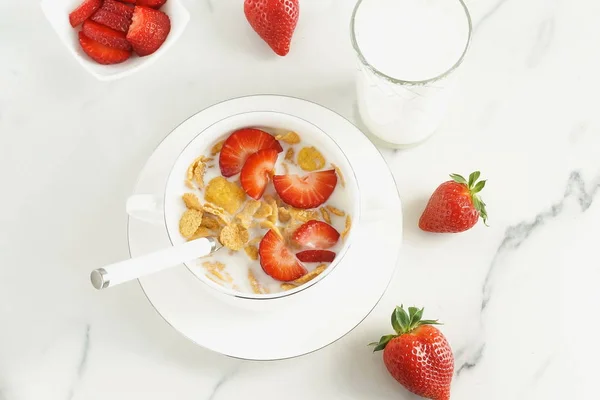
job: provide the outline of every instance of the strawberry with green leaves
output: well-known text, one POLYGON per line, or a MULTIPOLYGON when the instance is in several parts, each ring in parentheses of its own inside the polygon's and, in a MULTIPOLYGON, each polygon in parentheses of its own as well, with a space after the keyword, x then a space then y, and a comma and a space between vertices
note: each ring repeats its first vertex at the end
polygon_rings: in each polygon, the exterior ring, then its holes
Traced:
POLYGON ((408 307, 408 314, 401 305, 395 308, 391 317, 391 323, 396 333, 390 335, 382 336, 379 341, 369 344, 375 346, 374 352, 383 350, 383 361, 390 374, 409 391, 420 396, 434 400, 450 400, 450 389, 454 368, 454 359, 450 345, 442 333, 434 325, 440 324, 435 320, 422 320, 423 310, 413 307, 408 307))
POLYGON ((481 172, 477 171, 470 174, 468 181, 460 175, 452 174, 450 176, 452 180, 442 183, 433 193, 419 221, 419 227, 424 231, 440 233, 454 233, 466 231, 474 226, 480 217, 483 219, 483 223, 487 225, 487 213, 485 208, 485 204, 481 199, 478 193, 485 187, 486 180, 478 181, 481 172))

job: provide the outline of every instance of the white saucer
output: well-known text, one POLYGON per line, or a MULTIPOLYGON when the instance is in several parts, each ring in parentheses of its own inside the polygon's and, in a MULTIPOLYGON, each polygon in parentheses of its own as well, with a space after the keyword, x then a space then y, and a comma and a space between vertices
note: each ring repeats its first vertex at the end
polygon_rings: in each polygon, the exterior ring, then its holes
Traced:
MULTIPOLYGON (((167 323, 196 344, 231 357, 254 360, 274 360, 295 357, 321 349, 347 334, 369 314, 383 295, 394 273, 402 240, 402 213, 399 195, 392 175, 380 153, 361 131, 341 116, 319 105, 303 100, 283 96, 261 95, 233 99, 211 106, 186 120, 164 139, 148 160, 139 177, 135 190, 136 194, 162 192, 174 161, 188 143, 208 126, 231 115, 253 111, 273 111, 291 114, 311 122, 330 135, 343 150, 354 170, 360 190, 361 216, 358 226, 353 226, 354 237, 344 258, 324 279, 307 289, 289 296, 283 306, 269 307, 269 300, 248 300, 265 302, 261 311, 245 309, 219 300, 183 265, 139 279, 140 284, 149 301, 167 323)), ((169 246, 170 242, 165 228, 152 225, 130 218, 128 228, 130 255, 135 257, 169 246)))

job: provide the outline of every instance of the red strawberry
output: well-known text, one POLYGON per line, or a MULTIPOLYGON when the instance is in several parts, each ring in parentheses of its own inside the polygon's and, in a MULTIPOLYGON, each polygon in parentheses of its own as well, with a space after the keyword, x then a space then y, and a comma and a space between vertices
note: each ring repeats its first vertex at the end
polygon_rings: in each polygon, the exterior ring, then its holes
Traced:
POLYGON ((329 170, 325 171, 313 172, 304 176, 292 175, 276 175, 272 178, 275 189, 282 200, 289 205, 302 209, 315 208, 325 202, 330 197, 334 190, 337 183, 337 176, 335 170, 329 170))
POLYGON ((461 176, 456 174, 450 174, 453 180, 442 183, 433 193, 419 221, 419 226, 422 230, 430 232, 449 233, 463 232, 473 227, 481 216, 485 225, 487 225, 487 216, 485 204, 477 194, 484 188, 486 182, 485 180, 477 182, 481 172, 477 171, 470 174, 468 182, 461 176))
POLYGON ((277 150, 271 148, 261 150, 249 156, 246 161, 241 171, 240 178, 241 185, 245 192, 252 198, 256 200, 260 199, 264 192, 274 169, 278 154, 277 150))
POLYGON ((450 400, 450 387, 453 376, 454 360, 451 347, 442 333, 432 325, 439 324, 435 320, 421 320, 423 309, 409 307, 409 314, 401 307, 396 307, 392 315, 391 321, 396 333, 381 337, 380 341, 372 344, 376 346, 374 351, 384 350, 383 359, 387 369, 394 378, 408 390, 417 395, 434 400, 450 400))
POLYGON ((245 128, 236 131, 229 136, 224 143, 219 158, 219 164, 222 175, 226 177, 232 176, 240 172, 247 158, 252 154, 262 149, 271 148, 275 149, 279 152, 283 151, 282 147, 274 137, 266 132, 258 129, 249 128, 245 128))
POLYGON ((244 12, 249 23, 256 32, 273 50, 277 55, 284 56, 290 51, 290 44, 299 16, 299 5, 298 0, 245 0, 244 5, 244 12))
POLYGON ((335 245, 339 239, 340 235, 337 230, 330 225, 324 222, 315 220, 310 220, 302 225, 293 233, 292 237, 294 241, 303 246, 315 249, 326 249, 335 245))
POLYGON ((291 281, 299 278, 306 274, 307 270, 300 264, 291 251, 287 248, 285 243, 273 230, 269 230, 262 239, 259 245, 260 264, 265 273, 277 280, 282 281, 291 281))
POLYGON ((129 28, 131 22, 128 18, 123 16, 106 10, 101 8, 92 15, 91 19, 96 22, 102 24, 111 28, 115 30, 123 32, 127 32, 129 28))
POLYGON ((336 258, 336 253, 328 250, 307 250, 299 252, 295 255, 300 261, 305 262, 331 262, 336 258))
POLYGON ((137 0, 136 4, 139 6, 144 6, 153 8, 157 9, 159 8, 166 3, 167 0, 137 0))
POLYGON ((91 20, 86 20, 83 24, 82 31, 87 37, 105 46, 131 52, 132 48, 128 41, 127 42, 125 33, 117 31, 91 20))
POLYGON ((136 0, 118 0, 121 2, 131 4, 136 4, 136 0))
POLYGON ((72 27, 75 27, 81 24, 87 19, 91 16, 100 8, 102 4, 102 0, 85 0, 78 7, 69 14, 69 21, 72 27))
POLYGON ((105 10, 122 16, 130 20, 131 20, 133 13, 133 7, 127 5, 115 0, 105 0, 101 8, 105 10))
POLYGON ((130 51, 109 47, 87 37, 81 30, 79 33, 79 42, 84 52, 92 59, 101 64, 117 64, 125 61, 130 57, 131 53, 130 51))
POLYGON ((136 6, 133 14, 132 23, 127 34, 127 38, 132 45, 135 52, 140 56, 145 56, 154 53, 165 41, 171 29, 170 19, 165 13, 151 8, 136 6))

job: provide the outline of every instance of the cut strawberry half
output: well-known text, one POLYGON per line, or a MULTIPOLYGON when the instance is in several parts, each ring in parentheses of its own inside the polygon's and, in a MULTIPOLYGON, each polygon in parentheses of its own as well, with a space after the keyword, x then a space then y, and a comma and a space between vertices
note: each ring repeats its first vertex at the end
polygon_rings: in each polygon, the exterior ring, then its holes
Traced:
POLYGON ((151 8, 135 6, 132 19, 132 23, 127 34, 127 38, 132 45, 135 52, 140 56, 150 55, 160 48, 166 39, 170 31, 171 27, 170 19, 165 13, 151 8))
POLYGON ((82 4, 80 5, 74 10, 69 14, 69 21, 72 27, 75 27, 81 24, 95 13, 102 5, 102 0, 84 0, 82 4))
POLYGON ((125 3, 132 4, 136 4, 136 0, 119 0, 120 2, 125 3))
POLYGON ((78 34, 81 47, 86 54, 95 61, 101 64, 117 64, 125 61, 130 57, 131 53, 130 51, 123 50, 106 46, 88 37, 81 31, 78 34))
POLYGON ((336 253, 332 251, 326 250, 306 250, 295 254, 299 261, 306 262, 331 262, 336 258, 336 253))
POLYGON ((337 176, 335 170, 329 170, 325 171, 313 172, 304 176, 292 175, 276 175, 272 178, 275 189, 282 200, 289 205, 302 209, 314 208, 324 203, 332 195, 337 183, 337 176))
POLYGON ((326 249, 335 245, 339 239, 340 235, 338 231, 330 225, 324 222, 315 220, 310 220, 299 227, 293 234, 293 240, 302 246, 314 249, 326 249))
POLYGON ((144 6, 153 8, 157 9, 159 8, 166 3, 167 0, 137 0, 136 4, 139 6, 144 6))
POLYGON ((133 7, 127 5, 118 1, 114 0, 105 0, 101 8, 105 10, 122 16, 130 20, 131 20, 133 13, 133 7))
POLYGON ((299 278, 306 274, 307 270, 298 261, 294 255, 286 246, 284 241, 273 231, 269 230, 262 239, 259 245, 259 254, 261 266, 265 273, 277 280, 282 281, 291 281, 299 278))
POLYGON ((219 158, 219 165, 222 175, 226 177, 232 176, 240 172, 247 158, 251 155, 262 149, 273 148, 279 152, 284 151, 278 141, 270 134, 261 130, 252 128, 245 128, 234 132, 227 138, 223 145, 219 158))
POLYGON ((106 10, 101 8, 92 15, 91 19, 96 22, 102 24, 111 28, 112 29, 123 32, 127 32, 129 28, 131 21, 127 18, 123 16, 106 10))
POLYGON ((87 37, 108 47, 127 51, 131 52, 132 48, 130 44, 126 39, 125 33, 115 30, 91 20, 86 20, 83 24, 82 31, 87 37))
POLYGON ((260 199, 264 193, 270 177, 274 169, 278 154, 276 149, 269 148, 261 150, 249 156, 246 161, 241 171, 240 178, 240 183, 247 195, 256 200, 260 199))

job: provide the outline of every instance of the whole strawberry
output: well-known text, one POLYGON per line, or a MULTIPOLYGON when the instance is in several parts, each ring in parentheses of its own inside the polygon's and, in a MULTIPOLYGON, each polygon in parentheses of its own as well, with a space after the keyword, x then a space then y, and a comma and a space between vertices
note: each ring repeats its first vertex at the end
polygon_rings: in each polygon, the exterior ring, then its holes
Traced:
POLYGON ((247 20, 260 37, 272 48, 275 53, 281 56, 284 56, 289 53, 291 40, 299 17, 299 7, 298 0, 245 0, 244 5, 244 10, 247 20))
POLYGON ((426 398, 436 400, 450 400, 450 389, 454 367, 454 360, 451 348, 446 339, 440 331, 432 325, 438 324, 437 320, 421 320, 423 309, 408 307, 408 315, 402 306, 395 308, 391 318, 392 325, 396 333, 381 337, 380 342, 370 343, 375 346, 374 351, 384 350, 383 359, 387 369, 394 378, 408 390, 413 393, 426 398))
POLYGON ((442 183, 433 193, 419 221, 419 226, 422 230, 430 232, 447 233, 455 233, 465 231, 473 227, 481 216, 487 226, 487 216, 485 204, 477 194, 484 188, 486 181, 484 180, 477 182, 481 173, 477 171, 470 174, 468 182, 462 176, 455 174, 449 175, 453 180, 442 183))

